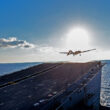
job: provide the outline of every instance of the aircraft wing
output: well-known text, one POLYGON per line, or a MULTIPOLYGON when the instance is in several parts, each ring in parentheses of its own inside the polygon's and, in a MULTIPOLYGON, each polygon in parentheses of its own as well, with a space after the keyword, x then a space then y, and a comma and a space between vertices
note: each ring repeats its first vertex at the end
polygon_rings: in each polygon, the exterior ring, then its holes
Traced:
POLYGON ((68 52, 60 52, 58 53, 64 54, 68 54, 68 52))
POLYGON ((88 52, 93 50, 97 50, 95 49, 89 49, 91 50, 81 51, 81 53, 88 52))

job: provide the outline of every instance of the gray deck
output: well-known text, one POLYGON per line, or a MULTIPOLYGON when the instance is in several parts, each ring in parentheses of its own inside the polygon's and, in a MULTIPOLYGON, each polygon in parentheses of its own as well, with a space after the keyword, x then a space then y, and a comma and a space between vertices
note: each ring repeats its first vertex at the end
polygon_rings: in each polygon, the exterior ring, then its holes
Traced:
POLYGON ((7 81, 13 81, 19 79, 17 78, 21 78, 22 79, 14 84, 6 85, 5 86, 0 88, 0 110, 30 110, 35 103, 40 102, 42 103, 42 101, 47 100, 55 95, 61 91, 66 89, 67 88, 75 81, 81 78, 94 64, 95 63, 65 63, 51 64, 47 63, 49 64, 44 64, 37 66, 35 66, 32 70, 32 68, 22 71, 5 76, 0 78, 0 84, 5 84, 9 82, 7 81), (27 76, 30 75, 30 77, 28 77, 25 79, 22 78, 27 76), (8 80, 2 80, 6 78, 7 79, 8 77, 8 80), (50 68, 51 67, 53 68, 50 68), (40 74, 37 74, 38 73, 40 74))

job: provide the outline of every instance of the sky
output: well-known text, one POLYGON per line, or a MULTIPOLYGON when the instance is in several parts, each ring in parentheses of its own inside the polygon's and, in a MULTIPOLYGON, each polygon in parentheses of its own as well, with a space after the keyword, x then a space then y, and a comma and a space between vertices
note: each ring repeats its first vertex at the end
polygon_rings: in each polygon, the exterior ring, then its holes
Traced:
POLYGON ((110 51, 109 47, 110 37, 110 16, 109 12, 110 8, 109 3, 110 5, 110 0, 0 0, 0 63, 23 62, 34 62, 67 61, 71 61, 75 62, 86 61, 97 60, 110 59, 110 51), (73 57, 72 55, 67 57, 66 55, 59 54, 60 51, 67 51, 71 49, 74 51, 79 50, 86 50, 96 48, 96 51, 86 53, 81 56, 77 56, 73 57))

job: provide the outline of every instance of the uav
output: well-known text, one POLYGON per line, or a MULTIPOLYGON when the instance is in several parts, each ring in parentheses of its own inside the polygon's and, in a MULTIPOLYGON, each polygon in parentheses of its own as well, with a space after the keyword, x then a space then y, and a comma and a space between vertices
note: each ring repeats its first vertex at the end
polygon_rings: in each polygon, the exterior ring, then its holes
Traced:
POLYGON ((67 56, 72 54, 74 56, 79 54, 81 57, 81 53, 83 53, 95 50, 97 49, 89 49, 91 50, 79 51, 74 51, 74 52, 71 50, 70 50, 67 52, 59 52, 62 54, 67 54, 67 56))

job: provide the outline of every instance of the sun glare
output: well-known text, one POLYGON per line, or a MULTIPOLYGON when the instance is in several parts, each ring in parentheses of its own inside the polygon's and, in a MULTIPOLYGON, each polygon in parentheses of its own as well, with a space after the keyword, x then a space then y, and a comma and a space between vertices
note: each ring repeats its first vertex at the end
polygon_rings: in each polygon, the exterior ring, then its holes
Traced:
POLYGON ((70 30, 67 35, 66 42, 66 47, 72 49, 84 49, 89 47, 90 37, 90 36, 87 30, 82 28, 74 28, 70 30))

